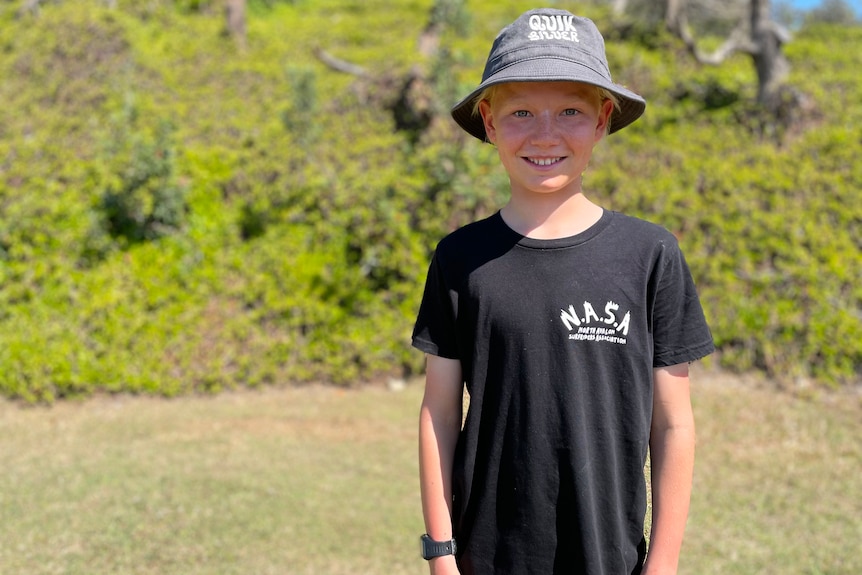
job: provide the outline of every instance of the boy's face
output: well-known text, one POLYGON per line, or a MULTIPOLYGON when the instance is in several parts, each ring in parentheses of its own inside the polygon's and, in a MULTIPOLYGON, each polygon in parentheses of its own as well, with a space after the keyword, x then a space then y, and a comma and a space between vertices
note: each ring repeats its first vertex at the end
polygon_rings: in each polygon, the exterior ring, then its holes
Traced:
POLYGON ((500 84, 494 92, 492 102, 482 101, 479 106, 489 141, 496 145, 501 161, 509 176, 513 193, 547 193, 580 191, 581 175, 587 167, 593 148, 603 137, 613 108, 612 101, 601 101, 596 88, 590 85, 572 82, 524 82, 500 84))

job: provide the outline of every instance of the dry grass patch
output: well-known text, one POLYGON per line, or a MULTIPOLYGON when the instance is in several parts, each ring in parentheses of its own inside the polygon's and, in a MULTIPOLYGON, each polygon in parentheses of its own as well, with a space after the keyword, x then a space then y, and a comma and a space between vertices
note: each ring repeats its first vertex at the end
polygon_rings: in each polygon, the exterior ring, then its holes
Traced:
POLYGON ((862 535, 862 396, 855 392, 790 394, 777 392, 754 380, 745 382, 704 373, 693 391, 698 427, 698 449, 693 502, 681 572, 696 574, 848 574, 862 571, 858 545, 862 535))
MULTIPOLYGON (((357 574, 416 575, 428 572, 417 551, 417 535, 422 531, 416 464, 416 418, 422 390, 419 384, 397 393, 378 388, 348 390, 317 387, 270 389, 166 400, 118 396, 30 409, 0 402, 0 458, 5 463, 0 479, 0 573, 86 575, 146 574, 175 575, 276 574, 324 575, 357 574)), ((696 373, 693 391, 699 434, 695 490, 680 574, 846 574, 862 572, 862 559, 855 548, 862 537, 862 400, 851 393, 796 397, 710 373, 696 373)))

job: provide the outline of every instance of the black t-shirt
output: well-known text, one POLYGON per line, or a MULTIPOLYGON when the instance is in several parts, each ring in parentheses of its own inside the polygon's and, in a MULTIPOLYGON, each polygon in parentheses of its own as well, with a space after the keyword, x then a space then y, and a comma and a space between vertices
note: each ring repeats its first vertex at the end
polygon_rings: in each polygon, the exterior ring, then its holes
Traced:
POLYGON ((605 212, 599 222, 583 233, 559 240, 534 240, 512 231, 498 214, 460 229, 440 241, 432 261, 413 337, 413 346, 430 354, 460 360, 471 403, 456 449, 453 477, 453 527, 459 550, 458 561, 463 574, 638 574, 644 558, 643 524, 646 507, 646 490, 643 473, 652 418, 652 368, 694 361, 712 352, 713 344, 687 265, 674 237, 660 226, 614 212, 605 212))

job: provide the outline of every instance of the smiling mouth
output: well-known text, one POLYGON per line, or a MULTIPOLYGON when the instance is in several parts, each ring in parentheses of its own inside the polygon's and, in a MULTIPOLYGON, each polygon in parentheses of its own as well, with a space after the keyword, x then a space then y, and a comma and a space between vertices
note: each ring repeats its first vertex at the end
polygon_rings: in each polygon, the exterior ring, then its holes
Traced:
POLYGON ((559 162, 563 159, 562 157, 546 158, 533 158, 527 157, 526 160, 530 163, 537 166, 550 166, 559 162))

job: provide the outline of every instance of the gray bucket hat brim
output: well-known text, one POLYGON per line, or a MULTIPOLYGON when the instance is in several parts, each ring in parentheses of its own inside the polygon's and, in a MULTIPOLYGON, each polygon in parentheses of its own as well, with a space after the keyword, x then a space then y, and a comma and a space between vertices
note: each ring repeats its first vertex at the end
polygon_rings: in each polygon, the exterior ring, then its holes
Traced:
POLYGON ((563 10, 540 9, 527 12, 501 31, 493 45, 486 64, 481 84, 451 109, 452 117, 464 130, 484 142, 487 138, 482 117, 473 112, 484 89, 494 85, 512 82, 541 82, 564 81, 578 82, 595 85, 617 96, 619 107, 614 109, 610 121, 609 133, 615 132, 632 123, 642 115, 647 105, 643 97, 613 81, 608 68, 602 37, 592 20, 575 16, 563 10))

